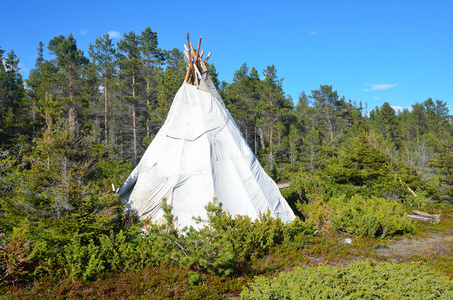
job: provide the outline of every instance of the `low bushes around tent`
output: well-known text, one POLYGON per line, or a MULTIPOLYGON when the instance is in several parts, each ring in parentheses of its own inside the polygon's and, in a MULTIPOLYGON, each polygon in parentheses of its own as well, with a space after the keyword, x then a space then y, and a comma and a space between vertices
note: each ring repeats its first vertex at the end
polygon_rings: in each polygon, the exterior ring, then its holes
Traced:
MULTIPOLYGON (((141 223, 118 228, 115 217, 104 217, 99 220, 84 221, 85 232, 69 232, 72 225, 67 223, 62 230, 66 235, 56 231, 58 240, 51 244, 40 244, 29 235, 32 229, 16 231, 14 241, 8 240, 3 243, 9 256, 11 266, 17 266, 15 273, 3 278, 1 283, 10 285, 1 287, 0 292, 8 291, 9 299, 29 299, 41 295, 68 297, 79 295, 90 298, 98 298, 98 294, 107 297, 142 297, 146 294, 156 298, 167 298, 176 296, 194 298, 220 298, 228 292, 238 293, 246 283, 251 282, 254 276, 261 275, 273 278, 279 272, 297 267, 350 264, 351 260, 371 258, 380 260, 384 258, 375 253, 376 247, 387 242, 388 234, 384 240, 368 237, 352 237, 352 244, 344 244, 345 234, 336 232, 332 220, 327 227, 327 217, 307 218, 306 222, 296 221, 286 224, 270 219, 261 223, 266 226, 258 226, 259 222, 246 222, 244 218, 236 218, 238 223, 234 223, 227 214, 212 206, 215 223, 200 236, 195 233, 177 236, 187 254, 176 244, 170 240, 169 227, 159 227, 160 231, 152 232, 152 227, 148 225, 149 235, 140 235, 141 223), (221 257, 224 253, 216 247, 235 246, 234 256, 221 257), (331 227, 325 234, 313 233, 319 224, 313 220, 324 220, 324 228, 331 227), (34 282, 19 289, 21 281, 34 282), (222 239, 229 228, 231 237, 222 239), (206 238, 206 232, 213 236, 213 241, 206 238), (270 232, 274 232, 272 239, 266 239, 270 232), (238 228, 237 233, 228 226, 238 228), (261 243, 266 250, 261 252, 261 243), (100 232, 100 228, 111 230, 100 232), (229 272, 229 276, 218 275, 229 272), (161 275, 150 276, 156 273, 161 275)), ((451 275, 451 257, 433 255, 408 257, 404 261, 415 263, 426 263, 444 274, 451 275)), ((414 224, 418 234, 423 230, 450 230, 452 222, 447 215, 451 215, 451 209, 444 209, 441 214, 446 216, 441 223, 421 226, 414 224)), ((328 216, 334 209, 323 203, 318 210, 318 216, 328 216)), ((330 267, 334 273, 338 268, 330 266, 324 266, 325 270, 330 267)), ((344 272, 355 271, 353 267, 344 272)), ((0 274, 6 274, 3 268, 0 274)), ((292 282, 296 287, 299 282, 292 282)))
POLYGON ((404 205, 398 202, 375 197, 366 198, 359 195, 348 197, 344 196, 333 198, 326 202, 318 201, 318 202, 301 205, 300 208, 308 223, 312 224, 322 231, 331 229, 356 235, 362 237, 382 237, 411 233, 415 230, 411 223, 407 218, 407 214, 404 205))
MULTIPOLYGON (((290 239, 299 234, 310 234, 314 233, 314 227, 297 219, 284 225, 279 218, 275 219, 271 217, 269 212, 260 215, 258 219, 253 221, 247 216, 237 216, 233 217, 227 212, 223 211, 221 203, 217 205, 210 203, 206 207, 208 217, 207 224, 198 231, 192 228, 184 228, 181 232, 176 229, 173 222, 174 218, 171 212, 171 207, 166 204, 163 205, 167 223, 163 225, 146 224, 148 236, 158 237, 160 248, 160 257, 166 261, 172 261, 180 263, 194 271, 199 271, 222 275, 229 275, 238 270, 250 267, 250 263, 268 253, 275 245, 280 244, 286 239, 290 239)), ((197 279, 198 275, 194 274, 193 278, 197 279)), ((199 217, 197 222, 201 222, 199 217)))
POLYGON ((370 260, 351 263, 348 267, 336 267, 326 266, 303 268, 298 268, 290 272, 284 272, 274 279, 259 277, 247 288, 241 294, 241 298, 245 300, 260 299, 453 299, 453 279, 427 266, 403 263, 399 264, 387 263, 379 263, 370 260))
POLYGON ((406 219, 402 204, 378 198, 365 199, 359 195, 351 198, 341 197, 332 199, 327 203, 310 203, 302 205, 301 210, 306 219, 306 223, 299 220, 284 224, 278 219, 271 218, 269 213, 263 214, 255 221, 246 216, 237 216, 233 218, 218 205, 211 204, 207 206, 208 223, 201 229, 186 228, 181 231, 176 230, 170 205, 164 205, 166 225, 158 225, 146 223, 130 225, 122 228, 116 225, 120 221, 114 215, 73 220, 69 219, 53 220, 54 224, 43 224, 32 230, 27 227, 18 228, 6 247, 1 250, 0 257, 3 283, 13 283, 49 275, 65 274, 71 278, 85 281, 93 279, 111 271, 128 271, 139 270, 146 266, 155 266, 162 262, 180 264, 193 272, 192 281, 197 283, 200 272, 226 276, 252 268, 253 261, 268 254, 274 247, 296 237, 300 241, 302 236, 312 235, 316 230, 323 231, 330 229, 363 237, 384 237, 413 231, 412 225, 406 219), (147 234, 139 234, 143 225, 147 234))
POLYGON ((85 225, 77 224, 77 220, 65 219, 66 220, 54 219, 52 226, 40 225, 40 231, 26 227, 18 228, 5 248, 0 249, 0 273, 3 283, 20 283, 48 275, 53 276, 65 275, 73 279, 88 281, 112 271, 138 271, 147 266, 155 266, 161 263, 177 263, 192 271, 191 282, 196 283, 199 279, 199 273, 207 273, 219 275, 229 275, 237 271, 250 267, 250 263, 266 254, 276 245, 299 234, 310 234, 314 232, 314 227, 299 220, 284 224, 278 219, 271 218, 270 213, 262 214, 255 222, 245 216, 232 217, 221 209, 221 205, 210 204, 206 207, 208 214, 208 223, 201 229, 186 228, 181 231, 176 230, 170 206, 164 204, 165 216, 167 223, 163 225, 150 224, 146 222, 127 226, 118 230, 118 217, 112 216, 96 217, 80 220, 85 225), (143 227, 147 233, 143 235, 143 227), (53 241, 49 235, 53 235, 53 241))

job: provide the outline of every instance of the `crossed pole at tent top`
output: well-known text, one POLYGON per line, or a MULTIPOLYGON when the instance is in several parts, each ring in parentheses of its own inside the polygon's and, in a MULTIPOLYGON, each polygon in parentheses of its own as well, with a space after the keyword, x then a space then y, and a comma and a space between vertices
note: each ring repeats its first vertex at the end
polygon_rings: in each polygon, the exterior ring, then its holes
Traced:
POLYGON ((200 52, 200 48, 202 37, 199 38, 197 50, 195 51, 189 37, 189 33, 187 33, 187 42, 188 46, 184 45, 185 50, 184 53, 184 58, 187 64, 187 70, 186 75, 184 81, 188 83, 193 85, 198 86, 199 81, 203 73, 207 72, 206 64, 212 53, 208 53, 208 54, 205 60, 203 60, 204 50, 200 52))

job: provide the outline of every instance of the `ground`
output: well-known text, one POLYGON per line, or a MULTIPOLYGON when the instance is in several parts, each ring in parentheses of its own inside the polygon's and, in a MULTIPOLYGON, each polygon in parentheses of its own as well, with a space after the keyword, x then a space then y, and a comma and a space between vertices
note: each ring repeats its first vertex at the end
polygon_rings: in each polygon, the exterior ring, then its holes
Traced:
POLYGON ((431 232, 422 237, 410 238, 405 238, 391 243, 387 246, 376 249, 376 253, 380 255, 384 255, 394 261, 399 260, 406 260, 410 259, 414 256, 439 256, 451 254, 453 246, 453 229, 446 232, 431 232))

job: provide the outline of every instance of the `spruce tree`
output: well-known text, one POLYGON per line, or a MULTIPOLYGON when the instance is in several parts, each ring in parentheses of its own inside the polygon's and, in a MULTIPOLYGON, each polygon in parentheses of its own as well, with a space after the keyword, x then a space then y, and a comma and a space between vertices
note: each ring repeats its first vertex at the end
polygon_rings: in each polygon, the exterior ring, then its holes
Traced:
POLYGON ((13 50, 9 51, 6 57, 3 57, 5 51, 0 48, 0 136, 2 141, 7 143, 12 142, 19 129, 24 129, 25 121, 27 115, 25 111, 26 105, 25 91, 22 76, 20 73, 19 63, 19 59, 13 50))

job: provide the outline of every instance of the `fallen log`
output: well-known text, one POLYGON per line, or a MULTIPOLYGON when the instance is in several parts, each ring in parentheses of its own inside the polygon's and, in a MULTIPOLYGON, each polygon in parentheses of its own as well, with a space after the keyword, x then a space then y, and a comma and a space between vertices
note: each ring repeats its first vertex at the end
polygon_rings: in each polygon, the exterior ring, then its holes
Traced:
POLYGON ((280 191, 281 190, 282 190, 289 187, 290 183, 288 182, 284 182, 282 183, 277 183, 277 185, 280 191))
POLYGON ((434 223, 438 223, 440 220, 440 214, 435 215, 431 215, 427 213, 420 211, 414 210, 413 213, 413 215, 409 215, 407 216, 409 220, 414 221, 412 220, 417 220, 434 223))

